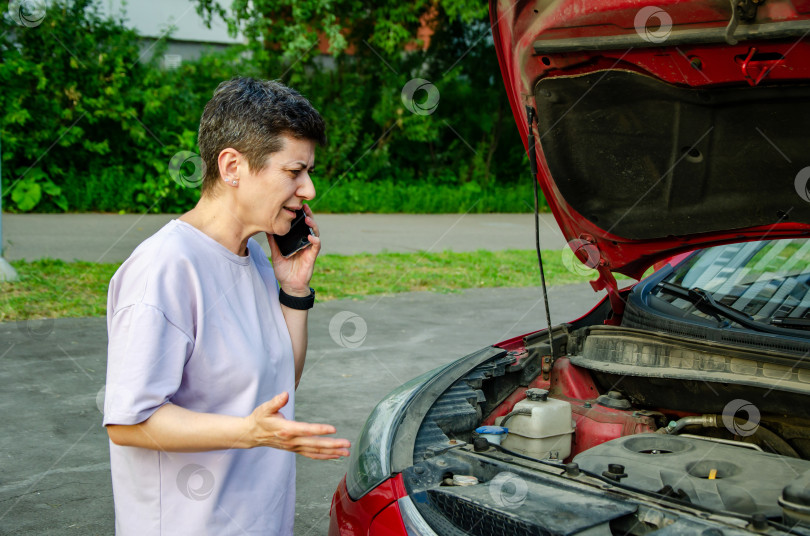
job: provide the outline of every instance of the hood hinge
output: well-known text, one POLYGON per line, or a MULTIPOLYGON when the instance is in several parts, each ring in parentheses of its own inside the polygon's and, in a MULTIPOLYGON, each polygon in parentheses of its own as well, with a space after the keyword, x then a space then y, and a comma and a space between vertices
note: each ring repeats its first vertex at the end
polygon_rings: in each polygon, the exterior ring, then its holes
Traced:
POLYGON ((619 293, 617 281, 610 270, 607 264, 600 260, 599 264, 596 268, 599 274, 598 278, 590 283, 593 289, 597 292, 606 289, 613 313, 611 317, 603 322, 606 325, 620 325, 625 306, 625 302, 619 293))
POLYGON ((606 288, 613 312, 613 316, 604 322, 608 325, 618 325, 621 321, 625 304, 619 293, 617 281, 613 275, 607 262, 602 257, 593 235, 582 233, 577 240, 570 241, 568 245, 573 250, 575 255, 585 266, 597 270, 599 277, 589 282, 596 293, 606 288))
POLYGON ((739 41, 735 38, 734 34, 740 22, 744 22, 749 23, 755 20, 758 7, 766 0, 730 0, 731 8, 731 17, 725 31, 725 41, 730 45, 735 46, 739 41))

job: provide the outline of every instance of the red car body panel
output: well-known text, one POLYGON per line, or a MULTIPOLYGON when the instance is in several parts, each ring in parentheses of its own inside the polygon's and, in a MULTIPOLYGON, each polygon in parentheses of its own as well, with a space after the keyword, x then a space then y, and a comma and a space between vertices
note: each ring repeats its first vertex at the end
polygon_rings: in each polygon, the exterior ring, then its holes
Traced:
POLYGON ((394 502, 388 506, 373 519, 369 532, 369 536, 407 536, 407 532, 403 523, 398 503, 394 502))
POLYGON ((379 485, 357 501, 353 501, 349 496, 346 486, 345 476, 341 481, 333 497, 330 513, 330 519, 329 536, 353 536, 357 535, 384 536, 407 536, 405 528, 396 501, 407 494, 399 474, 379 485))

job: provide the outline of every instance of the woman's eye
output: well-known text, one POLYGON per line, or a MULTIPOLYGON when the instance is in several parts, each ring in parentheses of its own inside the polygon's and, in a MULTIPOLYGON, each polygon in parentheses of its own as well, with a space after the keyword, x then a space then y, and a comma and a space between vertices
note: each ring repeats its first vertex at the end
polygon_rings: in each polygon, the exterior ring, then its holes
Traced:
MULTIPOLYGON (((288 170, 288 171, 291 175, 292 178, 296 178, 301 175, 301 173, 306 170, 304 169, 296 169, 292 170, 288 170)), ((313 174, 313 170, 309 170, 309 174, 311 175, 313 174)))

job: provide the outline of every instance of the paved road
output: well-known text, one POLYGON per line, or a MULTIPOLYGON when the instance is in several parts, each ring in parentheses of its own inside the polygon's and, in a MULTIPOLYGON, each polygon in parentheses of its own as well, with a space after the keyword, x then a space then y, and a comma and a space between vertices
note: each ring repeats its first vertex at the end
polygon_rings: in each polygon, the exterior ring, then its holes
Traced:
MULTIPOLYGON (((105 375, 106 330, 103 317, 0 324, 0 414, 4 415, 0 443, 0 534, 108 535, 113 533, 113 511, 108 459, 109 449, 98 406, 105 375)), ((452 294, 414 293, 357 301, 347 300, 319 303, 312 311, 310 325, 310 351, 297 399, 297 417, 302 420, 333 423, 341 435, 354 441, 371 409, 385 394, 408 379, 492 343, 545 326, 543 304, 538 289, 477 289, 452 294), (330 322, 342 310, 357 314, 367 329, 365 340, 359 348, 344 348, 330 336, 330 322)), ((331 495, 347 469, 347 460, 320 462, 298 458, 296 536, 319 536, 326 533, 331 495)), ((562 322, 579 316, 599 299, 587 285, 553 287, 549 292, 553 322, 562 322)), ((351 327, 345 336, 354 334, 351 327)))
MULTIPOLYGON (((436 252, 446 250, 458 251, 520 249, 534 249, 534 220, 532 214, 444 214, 438 215, 382 214, 317 214, 324 246, 323 253, 351 254, 362 253, 378 253, 384 250, 395 252, 430 251, 436 252)), ((124 260, 138 244, 178 215, 34 214, 3 214, 3 233, 4 257, 8 260, 26 259, 31 260, 47 257, 69 261, 115 262, 124 260)), ((551 214, 541 214, 541 246, 545 249, 560 249, 566 244, 551 214)))

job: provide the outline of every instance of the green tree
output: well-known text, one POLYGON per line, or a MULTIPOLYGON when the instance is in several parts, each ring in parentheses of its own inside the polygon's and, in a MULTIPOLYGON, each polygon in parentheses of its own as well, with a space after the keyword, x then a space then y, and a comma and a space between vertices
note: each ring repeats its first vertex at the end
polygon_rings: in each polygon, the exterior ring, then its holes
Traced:
POLYGON ((158 63, 166 41, 151 46, 152 60, 148 59, 141 38, 120 19, 102 15, 97 0, 53 0, 37 25, 26 28, 4 11, 0 17, 0 127, 2 142, 4 207, 19 211, 129 211, 176 212, 192 207, 200 192, 176 183, 167 169, 173 155, 182 150, 196 151, 196 130, 200 112, 217 83, 238 73, 251 74, 234 50, 225 55, 210 55, 173 72, 161 69, 158 63))
POLYGON ((209 20, 220 17, 248 37, 247 43, 220 53, 209 52, 175 70, 162 69, 158 60, 165 50, 165 40, 146 44, 122 19, 101 15, 97 0, 52 0, 43 16, 27 26, 0 9, 0 127, 4 208, 15 211, 78 211, 181 212, 194 206, 200 191, 170 172, 177 153, 196 152, 196 131, 201 111, 217 84, 237 74, 282 79, 308 96, 326 117, 329 149, 318 153, 317 210, 408 212, 523 211, 529 206, 531 185, 524 180, 525 156, 509 109, 493 49, 485 5, 464 0, 418 1, 413 3, 307 0, 235 0, 226 11, 209 0, 191 0, 209 20), (428 20, 435 32, 426 51, 414 39, 422 20, 428 20), (330 44, 327 56, 318 51, 321 38, 330 44), (410 100, 402 95, 416 81, 410 100), (518 185, 508 191, 496 184, 518 185))
MULTIPOLYGON (((429 180, 445 184, 467 184, 486 190, 496 177, 501 181, 513 182, 523 169, 523 151, 504 91, 491 38, 486 2, 465 0, 417 0, 412 2, 357 0, 234 0, 228 9, 211 0, 197 0, 199 12, 209 21, 218 16, 227 22, 232 33, 243 32, 259 69, 269 78, 281 78, 307 95, 324 114, 329 127, 330 147, 320 159, 331 182, 346 176, 356 180, 392 180, 398 183, 429 180), (402 90, 414 78, 425 79, 433 84, 441 97, 434 113, 425 114, 411 113, 402 102, 402 90), (435 30, 425 51, 415 37, 423 19, 435 30), (329 62, 320 57, 318 44, 323 40, 329 43, 329 62)), ((423 89, 414 95, 417 104, 423 104, 428 95, 423 89)))

